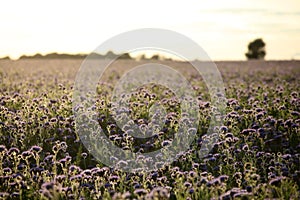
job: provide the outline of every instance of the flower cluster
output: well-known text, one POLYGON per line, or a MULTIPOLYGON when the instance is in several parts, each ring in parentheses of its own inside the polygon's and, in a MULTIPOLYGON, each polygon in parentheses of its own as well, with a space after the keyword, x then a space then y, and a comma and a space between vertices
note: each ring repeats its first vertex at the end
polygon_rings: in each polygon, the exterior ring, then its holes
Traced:
MULTIPOLYGON (((141 171, 130 173, 99 163, 83 145, 82 140, 97 138, 97 134, 80 138, 75 128, 75 121, 72 109, 72 87, 76 70, 77 61, 49 61, 49 67, 41 66, 47 63, 40 61, 20 61, 13 62, 0 61, 2 78, 0 84, 0 199, 225 199, 295 199, 300 198, 300 87, 298 79, 300 73, 298 63, 293 62, 283 67, 281 63, 266 63, 261 66, 252 66, 260 63, 244 63, 237 66, 233 63, 220 63, 220 70, 224 77, 226 87, 227 111, 219 116, 225 125, 213 127, 213 135, 218 135, 219 139, 204 157, 200 157, 199 152, 205 141, 214 109, 210 103, 210 97, 203 81, 187 71, 186 73, 197 94, 197 101, 199 108, 199 129, 189 128, 190 119, 182 119, 187 114, 181 112, 180 101, 170 89, 154 84, 140 87, 129 99, 129 107, 117 111, 111 99, 112 85, 120 75, 123 66, 130 65, 136 61, 120 61, 115 63, 120 70, 115 71, 106 81, 99 82, 94 109, 98 114, 96 119, 109 140, 125 151, 140 152, 139 160, 146 159, 143 154, 168 146, 174 141, 181 142, 174 135, 178 129, 180 122, 184 121, 187 131, 196 136, 187 152, 181 152, 171 165, 155 164, 161 168, 148 172, 141 171), (149 108, 156 104, 164 107, 166 112, 162 124, 159 113, 148 113, 149 108), (131 119, 120 126, 117 121, 123 121, 122 114, 117 112, 127 112, 131 119), (152 137, 138 138, 133 136, 136 131, 134 124, 141 133, 152 137)), ((117 166, 129 166, 131 162, 125 159, 117 161, 117 166)), ((185 63, 177 63, 180 69, 185 63)), ((110 160, 117 159, 111 155, 110 160)), ((90 128, 86 125, 81 129, 90 128)), ((221 95, 213 98, 223 98, 221 95)), ((109 149, 102 150, 109 153, 109 149)))

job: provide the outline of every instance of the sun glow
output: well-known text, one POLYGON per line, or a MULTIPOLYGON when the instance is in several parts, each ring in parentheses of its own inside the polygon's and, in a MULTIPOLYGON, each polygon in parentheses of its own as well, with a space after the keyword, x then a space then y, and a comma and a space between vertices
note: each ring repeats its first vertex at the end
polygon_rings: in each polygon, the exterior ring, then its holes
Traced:
POLYGON ((267 44, 267 59, 289 59, 294 55, 300 52, 300 47, 295 45, 299 43, 300 27, 299 23, 300 19, 300 2, 296 0, 275 3, 270 0, 238 1, 234 0, 226 1, 186 1, 178 3, 157 0, 145 3, 136 0, 128 1, 101 1, 71 2, 54 0, 42 2, 30 0, 28 1, 7 1, 1 5, 0 12, 1 31, 0 36, 0 57, 7 56, 17 58, 23 54, 47 53, 51 52, 72 53, 90 52, 107 39, 123 32, 141 28, 163 28, 172 30, 183 34, 197 42, 205 49, 212 59, 218 60, 245 59, 244 53, 248 42, 256 37, 263 37, 267 44))

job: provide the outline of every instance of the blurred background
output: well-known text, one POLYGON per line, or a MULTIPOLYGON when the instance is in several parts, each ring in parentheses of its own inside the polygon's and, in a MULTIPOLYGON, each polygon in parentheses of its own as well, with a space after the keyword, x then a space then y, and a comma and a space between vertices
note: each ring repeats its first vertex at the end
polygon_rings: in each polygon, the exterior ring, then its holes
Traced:
MULTIPOLYGON (((136 0, 124 1, 63 1, 53 0, 37 1, 33 0, 23 1, 2 1, 0 8, 0 22, 1 26, 0 37, 0 57, 8 56, 13 59, 17 59, 23 55, 33 55, 39 52, 43 55, 54 52, 74 54, 91 52, 104 41, 123 32, 141 28, 163 28, 173 30, 185 35, 198 43, 208 54, 214 60, 247 60, 245 55, 249 43, 259 37, 265 42, 266 60, 287 60, 300 58, 300 0, 275 1, 271 0, 229 0, 225 1, 219 0, 212 1, 208 0, 194 1, 190 0, 178 2, 170 1, 140 1, 136 0)), ((115 53, 122 52, 122 45, 119 49, 112 49, 115 53)))

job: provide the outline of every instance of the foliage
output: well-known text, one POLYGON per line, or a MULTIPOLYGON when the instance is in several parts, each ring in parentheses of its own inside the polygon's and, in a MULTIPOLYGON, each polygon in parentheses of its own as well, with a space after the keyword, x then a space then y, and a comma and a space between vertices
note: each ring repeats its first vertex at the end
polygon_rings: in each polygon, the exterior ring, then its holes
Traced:
POLYGON ((259 38, 260 39, 255 39, 255 40, 249 43, 248 48, 248 52, 244 55, 246 55, 247 59, 264 59, 264 58, 266 54, 265 48, 265 44, 263 40, 259 38))

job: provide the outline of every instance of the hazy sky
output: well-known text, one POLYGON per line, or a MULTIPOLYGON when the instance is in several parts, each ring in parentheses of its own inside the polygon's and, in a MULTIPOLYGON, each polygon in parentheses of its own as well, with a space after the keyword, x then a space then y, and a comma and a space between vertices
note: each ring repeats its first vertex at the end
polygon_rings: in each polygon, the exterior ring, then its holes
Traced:
POLYGON ((43 54, 51 52, 59 52, 76 53, 80 52, 87 53, 92 51, 104 41, 117 34, 139 28, 163 28, 172 30, 183 34, 195 41, 202 46, 211 58, 215 60, 245 60, 244 54, 247 50, 247 43, 256 38, 262 38, 266 43, 267 54, 266 59, 283 59, 300 58, 300 0, 287 0, 283 1, 275 0, 190 0, 181 1, 155 0, 147 1, 135 0, 83 1, 53 0, 35 1, 31 0, 21 1, 11 0, 1 2, 0 11, 0 57, 9 56, 16 58, 24 54, 31 55, 39 52, 43 54))

